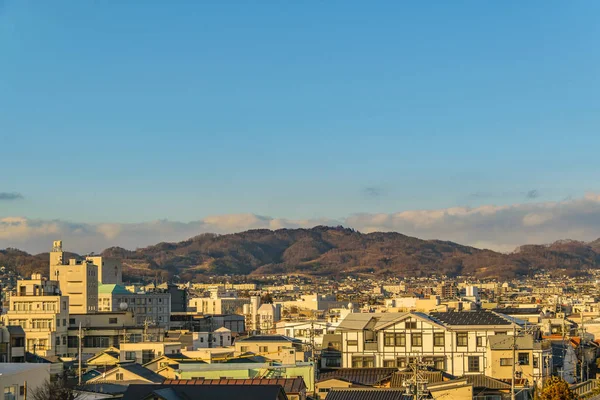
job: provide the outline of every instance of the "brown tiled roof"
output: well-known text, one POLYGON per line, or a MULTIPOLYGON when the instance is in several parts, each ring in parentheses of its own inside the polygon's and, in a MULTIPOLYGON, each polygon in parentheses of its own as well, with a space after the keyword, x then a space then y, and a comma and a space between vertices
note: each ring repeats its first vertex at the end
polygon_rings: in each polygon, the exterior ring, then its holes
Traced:
POLYGON ((217 379, 200 379, 178 380, 167 380, 162 384, 169 385, 278 385, 282 386, 285 392, 289 394, 295 394, 307 389, 305 383, 302 377, 297 377, 295 378, 258 378, 240 379, 242 378, 234 379, 225 378, 217 379))

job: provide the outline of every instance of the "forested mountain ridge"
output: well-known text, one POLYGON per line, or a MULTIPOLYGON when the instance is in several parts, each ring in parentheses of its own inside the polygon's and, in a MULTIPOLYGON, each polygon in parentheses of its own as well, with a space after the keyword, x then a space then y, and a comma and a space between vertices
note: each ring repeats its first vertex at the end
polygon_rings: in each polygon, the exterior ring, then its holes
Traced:
MULTIPOLYGON (((380 232, 365 234, 348 228, 319 226, 311 229, 253 230, 225 235, 203 234, 178 243, 162 243, 135 250, 114 247, 104 250, 100 255, 122 259, 126 276, 133 277, 137 276, 177 275, 184 280, 194 280, 202 276, 232 274, 238 275, 289 274, 299 274, 329 276, 344 276, 363 273, 400 276, 465 275, 481 278, 507 278, 530 274, 541 269, 569 274, 581 273, 587 269, 600 267, 600 239, 589 243, 564 240, 548 245, 524 245, 510 255, 439 240, 424 240, 392 232, 380 232)), ((0 264, 14 268, 25 277, 32 272, 48 273, 48 253, 33 255, 14 249, 0 250, 0 264)))

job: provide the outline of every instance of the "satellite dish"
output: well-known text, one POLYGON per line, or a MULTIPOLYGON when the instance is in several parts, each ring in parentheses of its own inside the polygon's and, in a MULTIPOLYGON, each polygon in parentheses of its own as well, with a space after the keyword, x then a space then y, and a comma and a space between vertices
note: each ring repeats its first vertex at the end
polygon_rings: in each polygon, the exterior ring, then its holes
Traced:
POLYGON ((120 303, 119 307, 121 311, 126 311, 128 308, 128 304, 124 302, 120 303))

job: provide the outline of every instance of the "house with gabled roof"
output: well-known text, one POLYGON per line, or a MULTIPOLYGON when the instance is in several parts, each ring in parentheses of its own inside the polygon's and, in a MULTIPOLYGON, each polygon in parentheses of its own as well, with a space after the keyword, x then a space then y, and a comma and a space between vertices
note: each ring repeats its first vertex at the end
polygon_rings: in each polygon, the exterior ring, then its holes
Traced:
POLYGON ((335 333, 342 334, 342 367, 365 368, 379 367, 398 368, 405 368, 419 360, 429 366, 456 376, 467 374, 480 374, 485 371, 486 363, 487 338, 496 335, 511 335, 514 329, 521 328, 521 322, 505 315, 485 310, 452 312, 433 312, 429 314, 418 312, 394 313, 375 313, 349 314, 340 324, 335 333))
POLYGON ((114 366, 120 362, 120 350, 115 347, 110 347, 102 351, 91 357, 86 361, 87 365, 99 369, 106 370, 114 366))
POLYGON ((138 383, 150 383, 154 384, 161 383, 166 379, 164 377, 136 363, 121 363, 116 365, 113 369, 87 381, 87 384, 96 383, 115 383, 120 384, 125 383, 129 384, 138 383))

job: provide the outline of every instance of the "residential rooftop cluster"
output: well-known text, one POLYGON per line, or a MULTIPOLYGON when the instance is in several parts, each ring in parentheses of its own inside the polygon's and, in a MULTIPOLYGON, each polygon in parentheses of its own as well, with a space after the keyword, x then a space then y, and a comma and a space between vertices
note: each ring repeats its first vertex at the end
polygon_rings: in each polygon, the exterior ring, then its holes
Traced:
POLYGON ((121 261, 95 255, 66 260, 61 241, 55 241, 49 256, 49 276, 34 274, 26 280, 1 267, 2 307, 0 334, 0 387, 6 400, 21 400, 47 380, 61 383, 90 398, 154 399, 228 398, 305 400, 309 398, 335 400, 358 399, 533 399, 553 375, 565 380, 576 394, 584 396, 597 392, 600 357, 600 303, 597 279, 557 277, 542 273, 532 278, 502 282, 473 280, 467 277, 388 278, 384 280, 362 276, 349 276, 341 280, 292 276, 221 277, 205 283, 124 282, 121 261))

